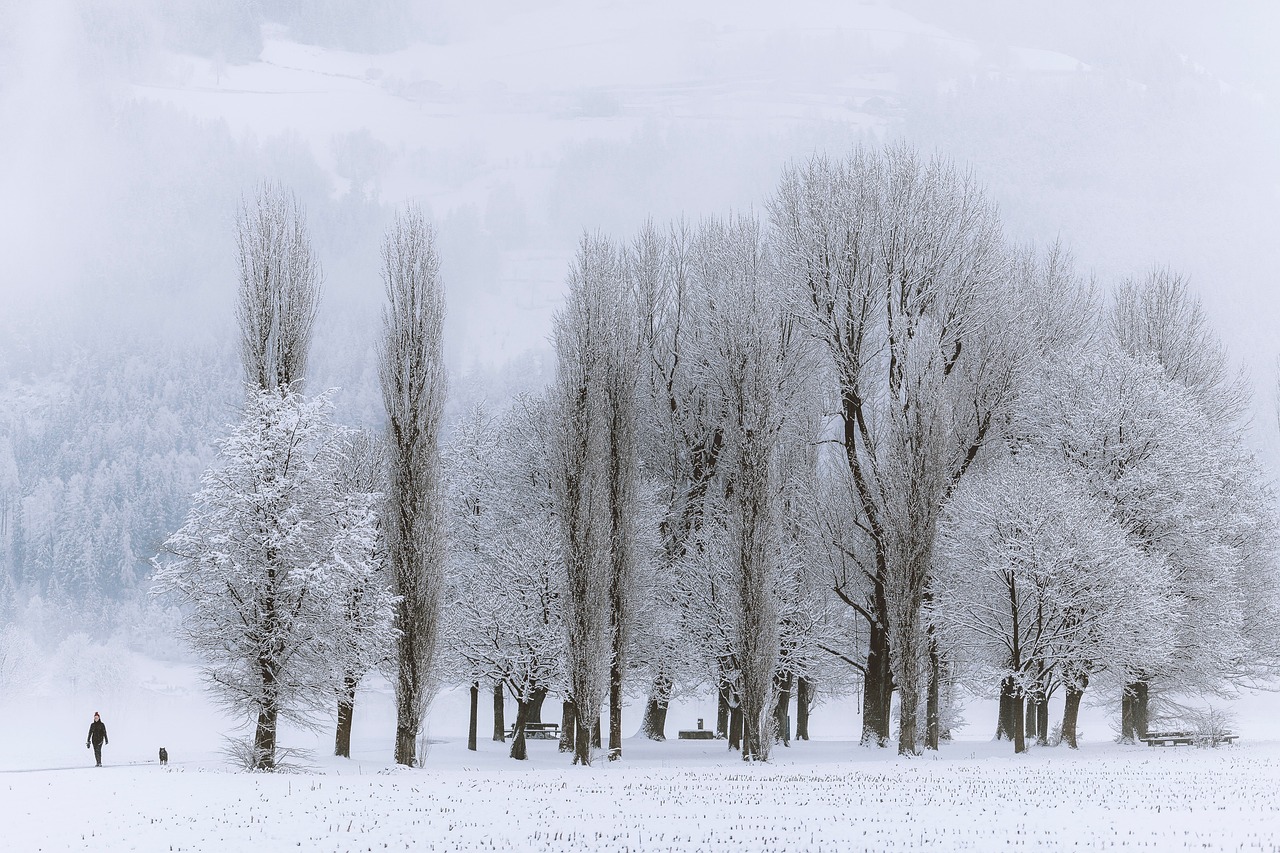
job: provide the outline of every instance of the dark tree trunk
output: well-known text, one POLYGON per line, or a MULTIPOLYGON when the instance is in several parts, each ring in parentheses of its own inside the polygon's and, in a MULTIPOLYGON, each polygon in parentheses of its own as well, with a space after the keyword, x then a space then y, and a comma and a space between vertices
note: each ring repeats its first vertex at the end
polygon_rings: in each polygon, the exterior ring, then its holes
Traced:
POLYGON ((1138 679, 1125 685, 1122 697, 1122 727, 1121 738, 1123 742, 1132 743, 1149 733, 1149 683, 1144 679, 1138 679))
POLYGON ((760 731, 760 722, 758 718, 750 718, 738 708, 736 713, 741 721, 742 747, 743 761, 756 761, 761 760, 764 733, 760 731))
POLYGON ((1012 677, 1008 677, 1001 682, 996 740, 1013 740, 1016 726, 1015 718, 1017 712, 1014 701, 1014 682, 1012 677))
POLYGON ((509 753, 510 758, 523 761, 527 759, 527 746, 525 730, 526 725, 529 721, 528 717, 530 710, 531 702, 517 700, 517 710, 515 722, 513 728, 513 734, 511 746, 509 753))
POLYGON ((576 714, 574 703, 566 700, 562 702, 561 736, 559 741, 558 750, 563 753, 575 752, 576 714))
POLYGON ((1023 690, 1016 688, 1013 698, 1013 723, 1014 727, 1013 738, 1015 755, 1026 751, 1024 701, 1023 690))
POLYGON ((1073 749, 1078 748, 1077 737, 1077 726, 1079 710, 1082 697, 1088 682, 1087 676, 1081 679, 1081 685, 1077 688, 1068 685, 1066 689, 1063 720, 1062 724, 1061 741, 1073 749))
MULTIPOLYGON (((575 706, 575 713, 574 724, 575 728, 574 739, 574 753, 573 764, 586 766, 590 764, 591 758, 591 725, 577 710, 575 706)), ((598 718, 595 726, 598 728, 598 718)))
POLYGON ((731 712, 729 697, 729 687, 721 682, 718 692, 716 727, 716 735, 718 739, 728 738, 731 712))
POLYGON ((260 711, 257 720, 254 739, 254 760, 253 769, 260 770, 273 770, 275 766, 275 754, 277 738, 277 729, 278 713, 276 709, 272 708, 260 711))
POLYGON ((493 741, 500 742, 505 742, 504 687, 502 681, 496 681, 493 687, 493 741))
POLYGON ((603 743, 601 721, 598 715, 594 720, 591 729, 591 745, 593 748, 600 749, 603 743))
MULTIPOLYGON (((893 683, 890 661, 888 631, 881 621, 869 622, 869 649, 864 680, 862 746, 887 747, 890 739, 891 711, 893 683)), ((877 602, 883 603, 883 591, 879 590, 876 596, 877 602)))
POLYGON ((407 726, 397 725, 395 747, 396 763, 408 766, 417 766, 416 745, 417 730, 407 726))
POLYGON ((1037 745, 1044 746, 1048 744, 1049 728, 1049 705, 1048 698, 1046 696, 1036 703, 1037 720, 1036 733, 1036 741, 1037 745))
POLYGON ((615 761, 622 758, 622 714, 623 692, 622 650, 620 646, 621 628, 616 628, 615 633, 615 647, 610 670, 609 701, 609 747, 607 756, 609 761, 615 761))
POLYGON ((537 688, 529 702, 525 722, 527 723, 542 723, 542 713, 547 691, 545 688, 537 688))
POLYGON ((335 756, 350 758, 350 746, 356 691, 358 684, 358 678, 349 671, 343 674, 343 691, 339 699, 338 706, 337 727, 335 737, 335 756))
POLYGON ((469 751, 477 751, 479 686, 479 682, 473 682, 470 689, 469 727, 468 732, 468 742, 467 747, 469 751))
POLYGON ((796 740, 809 741, 808 725, 810 712, 814 694, 813 685, 807 678, 800 676, 797 680, 797 705, 796 740))
POLYGON ((655 741, 665 741, 665 725, 673 683, 670 678, 660 671, 655 677, 652 683, 642 723, 642 733, 648 738, 655 741))
POLYGON ((1025 719, 1024 728, 1025 736, 1029 739, 1038 738, 1038 713, 1039 703, 1035 698, 1028 696, 1025 702, 1025 719))
POLYGON ((790 746, 790 728, 789 709, 794 675, 788 672, 782 677, 775 679, 778 690, 778 694, 773 715, 775 730, 775 740, 781 742, 785 745, 790 746))
POLYGON ((730 711, 730 718, 728 738, 728 745, 730 749, 742 749, 743 730, 744 726, 743 715, 740 705, 732 705, 730 711))
POLYGON ((925 745, 926 749, 937 751, 939 746, 941 723, 941 712, 940 701, 942 670, 940 657, 936 643, 930 631, 929 647, 930 663, 926 702, 926 714, 925 745))

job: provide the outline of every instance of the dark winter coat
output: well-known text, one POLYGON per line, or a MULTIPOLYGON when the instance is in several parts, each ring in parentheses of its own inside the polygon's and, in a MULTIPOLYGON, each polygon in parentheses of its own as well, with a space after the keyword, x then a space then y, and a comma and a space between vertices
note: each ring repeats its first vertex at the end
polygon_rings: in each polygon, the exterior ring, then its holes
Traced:
POLYGON ((108 742, 105 724, 99 719, 94 721, 89 728, 88 736, 88 740, 95 745, 100 745, 108 742))

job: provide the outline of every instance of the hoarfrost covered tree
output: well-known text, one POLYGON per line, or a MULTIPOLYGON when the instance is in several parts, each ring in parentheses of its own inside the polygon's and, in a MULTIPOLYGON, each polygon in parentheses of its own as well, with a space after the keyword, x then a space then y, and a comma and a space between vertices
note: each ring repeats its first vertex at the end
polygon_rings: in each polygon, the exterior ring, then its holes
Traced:
POLYGON ((564 585, 558 529, 553 511, 547 443, 548 412, 545 400, 521 396, 504 414, 493 418, 478 409, 460 427, 449 448, 450 566, 450 602, 446 633, 451 652, 468 680, 498 680, 518 702, 510 757, 526 759, 526 724, 540 722, 543 703, 550 690, 564 691, 562 595, 564 585))
POLYGON ((320 267, 313 254, 302 208, 294 194, 273 183, 261 185, 252 204, 243 201, 236 220, 239 276, 239 291, 236 314, 240 334, 239 347, 246 382, 250 388, 300 390, 305 374, 319 298, 321 278, 320 267))
POLYGON ((390 573, 398 602, 394 682, 396 691, 397 723, 394 754, 396 763, 412 766, 417 762, 416 742, 434 690, 433 673, 440 627, 446 543, 438 430, 447 387, 442 350, 444 294, 434 233, 415 206, 397 215, 384 240, 382 254, 386 304, 383 314, 383 335, 379 347, 379 374, 387 420, 388 490, 384 524, 390 573))
POLYGON ((820 156, 787 169, 770 206, 780 266, 787 281, 801 292, 802 315, 811 333, 825 345, 831 364, 847 473, 851 540, 839 546, 858 569, 836 585, 839 596, 866 621, 869 637, 864 668, 863 744, 884 745, 888 742, 892 691, 900 690, 899 752, 916 753, 919 715, 930 649, 922 621, 939 507, 989 438, 1011 397, 1017 361, 1004 352, 1010 324, 1002 317, 1007 261, 995 208, 975 181, 940 156, 923 163, 912 149, 899 145, 880 149, 861 148, 839 163, 820 156))
MULTIPOLYGON (((971 686, 980 691, 994 684, 1009 698, 1015 752, 1025 751, 1023 702, 1038 704, 1047 714, 1047 698, 1059 685, 1067 688, 1062 740, 1074 748, 1079 702, 1092 674, 1107 669, 1122 673, 1138 667, 1158 667, 1170 643, 1159 635, 1162 617, 1167 613, 1167 569, 1159 558, 1145 553, 1110 514, 1110 508, 1080 480, 1080 473, 1060 463, 1025 455, 993 461, 986 470, 968 477, 949 501, 940 522, 939 543, 933 583, 937 604, 931 615, 943 643, 972 675, 971 686)), ((1038 725, 1040 743, 1048 732, 1038 725)))
POLYGON ((604 237, 585 236, 570 270, 568 303, 554 319, 558 370, 551 397, 556 420, 552 428, 552 468, 566 579, 565 618, 567 641, 567 681, 572 708, 574 764, 591 763, 591 730, 606 694, 610 705, 610 759, 621 757, 620 708, 629 582, 637 558, 635 529, 638 468, 635 431, 636 353, 635 304, 626 285, 619 249, 604 237))
MULTIPOLYGON (((204 672, 223 702, 234 711, 248 714, 255 724, 252 767, 267 770, 275 768, 279 719, 285 717, 308 723, 333 700, 342 670, 359 662, 338 659, 345 647, 341 640, 350 628, 346 606, 350 591, 368 582, 377 525, 365 494, 347 494, 334 487, 343 462, 341 434, 330 421, 327 398, 309 399, 283 388, 257 391, 246 400, 244 416, 221 446, 219 465, 205 473, 184 526, 169 538, 155 578, 155 589, 190 608, 182 633, 205 662, 204 672)), ((391 611, 383 606, 365 613, 374 633, 388 632, 391 611)))
POLYGON ((779 660, 779 578, 784 550, 782 509, 783 477, 780 467, 786 428, 804 376, 805 337, 787 312, 786 297, 755 219, 741 217, 726 221, 709 220, 700 228, 691 273, 699 297, 696 303, 702 332, 696 354, 697 380, 709 394, 708 404, 724 440, 716 479, 709 491, 698 557, 712 574, 709 589, 720 580, 722 616, 728 629, 723 656, 730 661, 743 718, 742 751, 744 760, 768 760, 771 745, 774 683, 779 660))
POLYGON ((675 691, 694 691, 706 674, 695 651, 697 640, 691 642, 690 613, 697 606, 679 575, 701 528, 708 486, 715 477, 724 433, 709 411, 707 391, 697 378, 694 354, 701 331, 692 302, 699 297, 687 273, 694 234, 680 221, 662 230, 649 222, 629 246, 625 259, 627 274, 637 298, 645 410, 640 432, 646 470, 658 486, 656 500, 663 514, 657 526, 660 543, 650 579, 652 588, 639 599, 646 612, 636 620, 647 647, 641 661, 649 671, 649 690, 641 730, 647 738, 664 741, 667 707, 675 691))
MULTIPOLYGON (((1241 597, 1242 620, 1253 624, 1273 622, 1276 615, 1272 531, 1264 521, 1272 516, 1257 469, 1240 445, 1240 434, 1250 401, 1247 379, 1242 371, 1232 371, 1226 348, 1212 329, 1197 296, 1189 290, 1186 279, 1167 268, 1156 268, 1140 279, 1127 279, 1116 289, 1108 318, 1111 337, 1120 349, 1136 358, 1154 361, 1169 380, 1186 389, 1211 424, 1223 458, 1232 460, 1233 471, 1224 485, 1237 493, 1239 499, 1225 502, 1236 510, 1234 518, 1251 517, 1245 528, 1238 527, 1230 536, 1237 554, 1240 579, 1251 593, 1241 597)), ((1130 740, 1147 729, 1151 684, 1139 669, 1122 695, 1122 736, 1130 740)), ((1255 648, 1255 661, 1274 660, 1274 645, 1269 643, 1270 633, 1245 629, 1245 637, 1255 648)))
POLYGON ((1059 368, 1025 409, 1025 420, 1017 426, 1025 448, 1052 455, 1077 470, 1091 492, 1101 500, 1138 548, 1167 566, 1166 610, 1141 640, 1161 663, 1117 673, 1130 695, 1121 735, 1129 739, 1146 731, 1149 721, 1140 716, 1146 703, 1132 697, 1135 682, 1157 691, 1220 692, 1241 681, 1258 662, 1257 647, 1245 629, 1253 622, 1244 615, 1258 605, 1246 600, 1252 589, 1275 589, 1270 560, 1272 532, 1268 497, 1250 457, 1240 449, 1233 436, 1212 424, 1188 388, 1170 380, 1158 364, 1137 360, 1111 347, 1103 347, 1059 368))
POLYGON ((342 437, 342 453, 336 473, 336 491, 349 505, 349 517, 341 524, 359 524, 349 538, 349 549, 334 556, 344 562, 346 585, 338 588, 343 616, 342 627, 328 641, 334 646, 332 656, 338 670, 337 678, 338 692, 335 755, 350 758, 350 742, 357 688, 366 674, 385 663, 393 647, 395 636, 392 616, 395 606, 386 572, 386 554, 381 522, 381 514, 385 499, 385 451, 380 439, 366 432, 348 429, 342 437))

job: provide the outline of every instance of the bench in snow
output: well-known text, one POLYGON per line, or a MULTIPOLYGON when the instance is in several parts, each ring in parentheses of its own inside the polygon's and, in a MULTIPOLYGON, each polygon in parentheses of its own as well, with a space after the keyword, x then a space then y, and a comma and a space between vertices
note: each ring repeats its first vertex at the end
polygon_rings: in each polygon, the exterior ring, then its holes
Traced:
MULTIPOLYGON (((525 724, 524 730, 526 739, 559 739, 561 734, 560 724, 556 723, 539 723, 531 722, 525 724)), ((514 738, 516 730, 515 725, 504 734, 508 738, 514 738)))
POLYGON ((1183 745, 1191 745, 1199 743, 1205 743, 1213 745, 1220 743, 1232 744, 1239 736, 1234 733, 1225 733, 1213 735, 1202 735, 1194 732, 1176 731, 1150 732, 1138 739, 1150 746, 1183 745))

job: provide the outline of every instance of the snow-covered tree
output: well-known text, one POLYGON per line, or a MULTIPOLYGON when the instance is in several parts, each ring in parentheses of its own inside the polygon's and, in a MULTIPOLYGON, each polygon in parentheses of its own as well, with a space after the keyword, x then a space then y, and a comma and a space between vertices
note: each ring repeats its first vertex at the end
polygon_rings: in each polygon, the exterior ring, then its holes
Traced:
POLYGON ((1061 462, 1024 454, 995 461, 985 470, 967 478, 948 503, 940 523, 939 544, 932 583, 936 605, 931 615, 942 645, 954 659, 964 662, 976 690, 999 684, 1009 700, 1015 753, 1025 751, 1023 700, 1042 706, 1059 684, 1066 687, 1067 701, 1062 739, 1075 747, 1075 720, 1083 690, 1092 674, 1109 668, 1117 672, 1158 667, 1170 643, 1159 636, 1160 620, 1167 612, 1168 569, 1159 558, 1145 553, 1111 514, 1110 507, 1083 482, 1080 473, 1061 462))
POLYGON ((810 333, 823 343, 828 354, 847 471, 852 540, 838 546, 860 568, 840 596, 866 620, 868 640, 864 670, 863 743, 882 745, 888 742, 891 695, 895 687, 900 691, 899 752, 914 753, 930 648, 922 620, 939 507, 996 428, 999 413, 1009 404, 1017 362, 1004 351, 1011 325, 1004 313, 1007 264, 996 210, 974 179, 940 156, 923 163, 912 149, 898 145, 879 149, 860 148, 838 163, 821 156, 788 168, 770 205, 774 237, 784 278, 802 294, 798 302, 810 333))
POLYGON ((440 626, 446 544, 440 456, 438 437, 446 389, 442 349, 444 294, 434 233, 415 206, 397 215, 384 240, 382 272, 387 300, 383 315, 383 333, 379 348, 379 373, 387 419, 388 486, 384 525, 389 569, 398 600, 395 675, 397 718, 395 762, 411 766, 417 762, 416 741, 434 691, 433 672, 440 626))
MULTIPOLYGON (((254 723, 253 767, 271 770, 275 765, 279 719, 285 717, 308 723, 333 700, 344 665, 337 657, 344 645, 338 641, 350 628, 346 606, 348 593, 368 580, 368 556, 376 537, 376 523, 367 501, 335 489, 343 451, 340 432, 331 424, 328 398, 309 399, 282 388, 250 395, 242 419, 223 442, 217 465, 205 474, 184 526, 170 537, 158 562, 154 588, 189 609, 182 633, 204 663, 204 672, 219 699, 235 712, 248 715, 254 723)), ((389 609, 369 614, 374 621, 389 623, 389 609)))
POLYGON ((236 220, 239 273, 239 287, 236 314, 240 333, 239 346, 246 383, 252 388, 270 390, 279 387, 299 391, 305 375, 320 292, 321 272, 311 246, 302 207, 294 194, 276 184, 265 184, 259 188, 253 203, 243 201, 236 220))
POLYGON ((590 722, 598 717, 602 695, 599 681, 607 670, 610 713, 609 758, 621 757, 621 695, 632 583, 639 559, 639 465, 636 430, 637 356, 636 312, 618 249, 605 237, 585 236, 570 270, 568 302, 554 320, 558 370, 551 403, 557 420, 552 429, 554 495, 567 579, 565 602, 569 689, 575 712, 574 763, 590 763, 590 722))
POLYGON ((351 535, 345 538, 343 549, 335 553, 335 559, 346 562, 342 576, 348 585, 340 590, 343 625, 328 641, 334 645, 332 659, 337 666, 338 696, 334 754, 350 758, 350 741, 357 689, 364 676, 386 662, 394 646, 395 634, 391 618, 395 605, 386 571, 385 543, 382 536, 381 513, 384 507, 386 469, 384 447, 378 437, 363 431, 347 430, 341 438, 342 453, 335 476, 336 495, 348 503, 348 515, 338 523, 352 527, 351 535))
POLYGON ((786 429, 805 376, 806 338, 787 313, 787 291, 779 282, 756 220, 743 217, 723 222, 710 219, 700 228, 690 270, 697 296, 695 308, 702 331, 694 357, 698 365, 696 380, 706 389, 711 417, 724 439, 716 479, 708 491, 698 561, 710 572, 707 594, 719 587, 722 627, 714 632, 726 642, 716 655, 727 660, 743 721, 742 747, 744 760, 767 760, 772 739, 769 717, 774 712, 774 681, 779 659, 779 577, 784 549, 781 466, 786 429))
POLYGON ((510 757, 524 760, 526 724, 540 721, 543 703, 550 690, 564 691, 564 634, 561 599, 564 584, 546 448, 548 417, 545 401, 522 396, 502 415, 492 418, 482 409, 473 411, 459 427, 447 451, 450 530, 450 596, 444 636, 456 670, 470 682, 497 681, 517 700, 517 711, 510 757))

